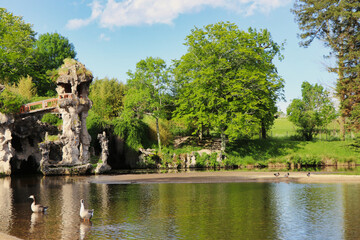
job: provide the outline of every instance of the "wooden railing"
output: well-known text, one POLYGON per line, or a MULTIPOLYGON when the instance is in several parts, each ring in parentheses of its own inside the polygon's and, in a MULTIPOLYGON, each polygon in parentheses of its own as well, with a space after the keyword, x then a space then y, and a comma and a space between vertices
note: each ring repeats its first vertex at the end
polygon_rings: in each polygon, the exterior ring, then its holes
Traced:
POLYGON ((53 98, 35 102, 29 103, 21 106, 19 113, 22 114, 49 110, 57 108, 58 104, 58 100, 63 99, 67 99, 72 98, 72 95, 70 94, 62 94, 57 97, 59 98, 53 98))

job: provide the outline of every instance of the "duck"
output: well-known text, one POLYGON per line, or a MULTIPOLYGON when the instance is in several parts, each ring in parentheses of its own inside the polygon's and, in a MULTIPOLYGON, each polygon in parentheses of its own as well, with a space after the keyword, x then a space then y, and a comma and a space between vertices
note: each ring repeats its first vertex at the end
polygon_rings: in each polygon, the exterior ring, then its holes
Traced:
POLYGON ((279 173, 274 173, 274 176, 277 177, 281 174, 278 172, 279 173))
POLYGON ((307 177, 310 177, 310 172, 308 172, 307 175, 307 177))
POLYGON ((287 173, 283 176, 287 178, 289 177, 289 173, 287 173))
POLYGON ((90 222, 90 220, 93 216, 94 210, 85 209, 84 205, 84 201, 82 198, 80 201, 81 205, 80 210, 80 216, 84 221, 87 220, 90 222))
POLYGON ((29 198, 32 199, 33 199, 33 203, 31 205, 31 209, 34 213, 45 212, 48 208, 47 206, 43 206, 39 204, 36 204, 35 198, 34 195, 30 195, 29 198))

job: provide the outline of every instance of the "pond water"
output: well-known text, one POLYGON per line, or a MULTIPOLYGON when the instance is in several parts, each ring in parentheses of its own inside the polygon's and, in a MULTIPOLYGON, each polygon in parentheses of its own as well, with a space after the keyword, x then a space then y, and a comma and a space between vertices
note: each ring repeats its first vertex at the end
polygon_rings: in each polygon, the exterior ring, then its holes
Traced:
POLYGON ((94 177, 28 177, 0 178, 0 231, 25 239, 47 240, 60 239, 255 239, 360 239, 360 184, 302 184, 281 182, 277 183, 257 183, 165 184, 100 184, 88 183, 94 177), (82 197, 85 201, 85 206, 95 210, 94 216, 90 223, 82 222, 79 217, 80 201, 82 197), (28 197, 33 193, 39 202, 50 207, 46 214, 32 213, 30 209, 31 201, 28 197))

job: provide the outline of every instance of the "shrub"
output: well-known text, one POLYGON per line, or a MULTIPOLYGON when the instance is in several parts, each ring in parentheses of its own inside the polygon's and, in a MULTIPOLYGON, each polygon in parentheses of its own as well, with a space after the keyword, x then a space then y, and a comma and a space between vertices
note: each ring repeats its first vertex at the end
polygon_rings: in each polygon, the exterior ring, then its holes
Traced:
POLYGON ((58 126, 62 124, 62 120, 57 116, 55 114, 47 113, 45 114, 44 114, 41 120, 41 122, 50 124, 54 126, 58 126))
POLYGON ((146 125, 139 119, 132 116, 130 112, 126 112, 124 111, 120 117, 113 120, 114 129, 114 133, 124 139, 125 142, 127 146, 128 147, 136 151, 141 147, 143 147, 143 141, 146 140, 146 134, 145 134, 147 129, 146 125))
MULTIPOLYGON (((164 119, 159 119, 159 131, 162 145, 167 146, 171 143, 173 139, 173 135, 171 133, 171 127, 170 122, 164 119)), ((147 116, 145 116, 143 122, 148 125, 148 135, 150 139, 150 141, 155 142, 157 142, 157 138, 156 123, 155 118, 147 116)))
POLYGON ((19 95, 15 93, 10 92, 9 90, 5 89, 0 95, 0 112, 6 114, 13 114, 18 113, 22 105, 25 104, 25 100, 19 95))

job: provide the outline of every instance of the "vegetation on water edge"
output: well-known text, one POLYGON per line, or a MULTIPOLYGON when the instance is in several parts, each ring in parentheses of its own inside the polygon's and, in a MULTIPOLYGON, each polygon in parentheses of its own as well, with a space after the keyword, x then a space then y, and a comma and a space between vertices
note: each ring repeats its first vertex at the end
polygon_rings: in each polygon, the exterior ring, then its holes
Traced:
MULTIPOLYGON (((360 154, 357 141, 354 133, 348 133, 348 139, 345 141, 340 141, 339 134, 339 127, 336 121, 332 122, 325 128, 324 133, 312 141, 304 141, 298 140, 296 129, 292 123, 286 118, 277 118, 271 131, 273 136, 266 139, 255 139, 239 140, 230 144, 226 152, 226 158, 221 162, 216 161, 216 152, 211 155, 203 153, 201 156, 196 153, 205 147, 197 144, 198 139, 194 137, 181 147, 175 148, 172 141, 168 146, 163 148, 161 153, 157 152, 146 160, 148 164, 143 164, 138 167, 147 168, 154 168, 160 166, 165 169, 169 163, 175 163, 179 160, 179 156, 185 154, 195 153, 196 157, 196 167, 202 168, 206 167, 210 167, 240 168, 249 166, 266 167, 278 165, 289 167, 292 165, 306 167, 312 166, 360 164, 360 154)), ((157 150, 156 144, 147 146, 157 150)), ((147 119, 146 124, 151 125, 151 120, 147 119)))

